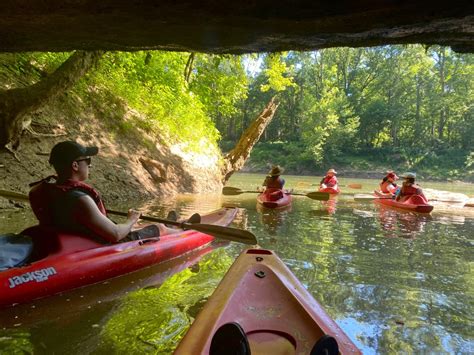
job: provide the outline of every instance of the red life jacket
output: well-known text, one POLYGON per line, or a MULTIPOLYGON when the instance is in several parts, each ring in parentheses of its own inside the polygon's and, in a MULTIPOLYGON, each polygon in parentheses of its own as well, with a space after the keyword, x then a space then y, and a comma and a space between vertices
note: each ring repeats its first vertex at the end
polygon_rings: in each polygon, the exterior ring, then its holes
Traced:
POLYGON ((410 185, 408 186, 404 185, 403 184, 400 192, 400 196, 401 196, 419 195, 423 193, 422 192, 420 187, 416 185, 410 185))
POLYGON ((106 216, 106 209, 98 191, 89 185, 79 181, 66 180, 63 184, 59 185, 54 181, 58 178, 54 176, 50 176, 40 181, 30 184, 32 187, 29 194, 29 198, 31 206, 35 215, 39 221, 40 225, 49 226, 55 226, 54 215, 54 208, 59 205, 59 201, 66 196, 68 192, 75 189, 84 192, 92 198, 101 212, 106 216))
POLYGON ((335 176, 326 176, 321 180, 320 184, 324 184, 328 187, 333 187, 338 184, 337 177, 335 176))
POLYGON ((387 181, 383 181, 380 185, 380 188, 381 192, 386 193, 393 193, 396 188, 397 188, 397 184, 392 182, 387 181), (390 186, 394 187, 391 189, 389 189, 389 185, 390 186))
POLYGON ((271 201, 276 201, 284 197, 283 191, 281 189, 269 188, 267 186, 267 188, 264 193, 268 198, 271 201))

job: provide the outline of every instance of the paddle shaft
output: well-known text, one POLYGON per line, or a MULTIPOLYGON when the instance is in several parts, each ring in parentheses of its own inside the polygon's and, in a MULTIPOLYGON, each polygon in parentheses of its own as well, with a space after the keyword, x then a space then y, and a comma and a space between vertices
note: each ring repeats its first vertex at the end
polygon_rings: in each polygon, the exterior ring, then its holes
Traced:
MULTIPOLYGON (((140 219, 152 222, 164 223, 177 226, 184 229, 190 229, 214 236, 214 237, 243 243, 253 245, 258 244, 254 234, 248 231, 230 227, 209 224, 191 223, 181 222, 141 215, 140 219)), ((26 202, 30 200, 27 195, 0 189, 0 196, 12 199, 26 202)), ((107 213, 114 215, 127 217, 129 213, 118 211, 108 209, 107 213)))
MULTIPOLYGON (((290 192, 285 192, 288 194, 308 197, 315 200, 322 200, 326 201, 330 199, 330 194, 325 192, 312 192, 305 194, 296 193, 290 192)), ((228 186, 224 187, 222 191, 224 195, 239 195, 243 193, 257 193, 259 194, 264 192, 262 191, 256 191, 242 190, 238 188, 232 187, 226 187, 228 186)))

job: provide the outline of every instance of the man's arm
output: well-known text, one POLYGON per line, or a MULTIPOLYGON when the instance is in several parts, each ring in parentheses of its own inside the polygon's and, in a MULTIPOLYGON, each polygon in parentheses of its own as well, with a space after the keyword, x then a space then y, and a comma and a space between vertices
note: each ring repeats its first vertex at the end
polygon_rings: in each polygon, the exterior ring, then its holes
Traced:
POLYGON ((75 218, 77 222, 83 225, 99 236, 106 240, 114 243, 126 237, 135 223, 137 222, 140 216, 140 213, 136 211, 130 210, 126 222, 121 224, 115 224, 109 219, 101 213, 96 204, 90 196, 85 195, 78 198, 76 205, 73 211, 73 218, 75 218))

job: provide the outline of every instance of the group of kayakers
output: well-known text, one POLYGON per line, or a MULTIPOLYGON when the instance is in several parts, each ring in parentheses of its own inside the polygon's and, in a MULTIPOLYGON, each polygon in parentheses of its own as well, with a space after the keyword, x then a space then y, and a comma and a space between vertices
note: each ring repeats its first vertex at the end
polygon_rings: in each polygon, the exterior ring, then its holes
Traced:
MULTIPOLYGON (((285 179, 281 177, 284 170, 281 166, 275 164, 268 173, 262 185, 264 187, 268 189, 278 189, 282 190, 285 183, 285 179)), ((339 191, 338 185, 338 181, 336 176, 337 172, 332 168, 327 171, 326 175, 322 178, 319 184, 320 190, 331 189, 339 191)))
MULTIPOLYGON (((131 209, 125 222, 120 224, 115 223, 109 219, 103 202, 97 190, 84 182, 88 178, 91 165, 92 157, 98 154, 98 148, 84 146, 74 141, 64 141, 55 145, 51 151, 49 161, 56 171, 57 176, 51 176, 33 184, 29 196, 32 208, 41 225, 59 228, 66 228, 74 232, 96 236, 100 239, 110 242, 138 239, 142 237, 152 237, 176 232, 176 230, 161 224, 148 226, 139 232, 132 232, 133 227, 140 217, 140 212, 131 209)), ((403 176, 404 181, 401 187, 397 186, 396 182, 399 178, 394 171, 388 171, 380 184, 381 192, 402 201, 412 195, 423 195, 421 188, 415 184, 416 173, 407 173, 403 176)), ((281 166, 275 165, 270 170, 263 183, 267 193, 274 194, 273 198, 276 200, 283 197, 283 190, 286 180, 281 176, 284 170, 281 166)), ((319 192, 339 193, 336 169, 330 168, 319 183, 319 192)), ((190 223, 199 223, 199 214, 191 217, 190 223)), ((176 220, 176 214, 171 213, 167 218, 176 220)))
MULTIPOLYGON (((402 201, 413 195, 419 195, 425 197, 420 186, 415 183, 416 173, 410 172, 405 173, 402 177, 404 180, 401 186, 398 186, 396 182, 399 178, 394 171, 390 170, 389 169, 380 184, 380 191, 388 196, 390 196, 397 201, 402 201)), ((276 165, 271 168, 262 185, 267 189, 272 189, 272 193, 276 194, 284 188, 285 180, 281 176, 284 170, 280 165, 276 165)), ((323 192, 336 193, 340 191, 338 186, 337 173, 334 168, 330 168, 324 177, 319 181, 319 191, 323 192)))
POLYGON ((380 191, 388 196, 390 196, 397 201, 404 201, 409 197, 414 195, 418 195, 422 196, 426 199, 424 195, 420 186, 415 183, 416 173, 410 172, 405 173, 402 177, 404 180, 401 186, 398 186, 396 182, 399 178, 394 171, 390 170, 386 174, 380 184, 380 191))

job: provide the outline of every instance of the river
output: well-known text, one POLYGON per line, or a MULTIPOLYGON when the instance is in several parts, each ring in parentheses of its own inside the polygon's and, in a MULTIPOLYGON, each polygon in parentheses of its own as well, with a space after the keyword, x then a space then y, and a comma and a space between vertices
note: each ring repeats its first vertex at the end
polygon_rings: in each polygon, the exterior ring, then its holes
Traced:
MULTIPOLYGON (((295 197, 291 208, 280 211, 259 209, 256 205, 256 194, 247 193, 236 196, 208 195, 184 195, 167 202, 150 201, 141 207, 148 213, 164 216, 169 209, 175 209, 182 217, 197 211, 202 213, 227 205, 241 208, 233 226, 250 230, 257 236, 260 246, 274 250, 330 315, 365 354, 398 353, 473 353, 474 275, 473 270, 474 208, 437 205, 431 215, 421 215, 393 210, 372 201, 355 202, 354 193, 369 193, 378 185, 376 180, 341 178, 340 184, 362 184, 362 189, 343 188, 343 194, 329 201, 315 201, 303 196, 295 197)), ((244 246, 236 243, 219 242, 212 246, 178 259, 102 283, 0 311, 0 353, 89 354, 116 353, 139 354, 145 353, 170 354, 196 315, 244 246)), ((34 222, 31 210, 24 210, 0 213, 0 233, 18 232, 34 222)), ((265 178, 261 174, 235 174, 227 185, 253 191, 265 178)), ((422 182, 422 187, 463 193, 474 197, 474 184, 422 182)), ((316 177, 286 176, 287 186, 304 193, 315 188, 309 185, 319 181, 316 177)))

